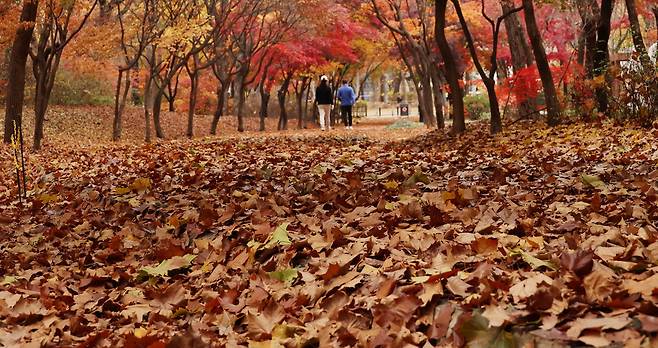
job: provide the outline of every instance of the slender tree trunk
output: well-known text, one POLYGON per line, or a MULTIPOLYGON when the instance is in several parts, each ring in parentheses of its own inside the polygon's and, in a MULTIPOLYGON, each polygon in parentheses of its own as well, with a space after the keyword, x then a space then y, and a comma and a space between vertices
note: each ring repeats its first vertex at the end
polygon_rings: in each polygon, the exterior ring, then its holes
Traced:
POLYGON ((213 119, 211 125, 210 134, 216 135, 217 131, 218 123, 220 119, 223 115, 224 106, 229 83, 218 82, 218 85, 216 91, 217 103, 216 108, 213 115, 213 119))
POLYGON ((145 142, 150 143, 152 139, 151 130, 151 116, 150 112, 153 107, 153 101, 152 80, 151 82, 152 77, 149 72, 149 75, 146 81, 144 93, 144 109, 145 131, 145 142))
POLYGON ((490 125, 490 130, 492 134, 496 134, 502 131, 503 129, 499 103, 497 95, 495 89, 495 81, 490 79, 486 79, 482 81, 484 82, 488 97, 490 105, 491 118, 490 125))
POLYGON ((38 150, 41 148, 41 144, 44 134, 44 128, 46 109, 46 105, 45 96, 43 88, 36 88, 35 99, 35 120, 33 146, 34 150, 38 150))
POLYGON ((643 67, 647 72, 655 70, 653 67, 644 42, 642 35, 641 27, 639 21, 635 0, 625 0, 626 5, 628 14, 634 47, 636 51, 639 55, 641 63, 643 67))
POLYGON ((402 77, 402 72, 398 71, 395 75, 393 82, 393 86, 394 96, 396 103, 400 100, 402 99, 401 96, 401 88, 403 76, 402 77))
POLYGON ((265 131, 266 129, 265 119, 266 119, 268 112, 270 97, 271 95, 268 87, 265 86, 266 82, 261 81, 259 87, 259 91, 261 98, 260 108, 259 113, 260 124, 259 125, 259 131, 265 131))
POLYGON ((20 130, 22 126, 22 118, 24 99, 25 83, 26 65, 38 7, 38 0, 24 0, 20 20, 12 46, 8 67, 8 80, 6 92, 4 132, 4 143, 10 143, 14 132, 14 127, 20 130))
MULTIPOLYGON (((311 88, 311 81, 309 78, 309 82, 307 84, 305 91, 305 99, 304 112, 305 122, 309 120, 308 114, 309 115, 308 111, 310 98, 311 88)), ((312 123, 315 123, 315 117, 314 117, 310 119, 312 123)))
POLYGON ((453 132, 457 134, 463 133, 466 129, 465 122, 465 114, 463 100, 463 93, 459 81, 459 75, 457 69, 457 65, 451 48, 445 34, 446 22, 446 9, 448 0, 436 0, 435 5, 435 38, 445 65, 446 79, 450 88, 453 113, 453 132))
POLYGON ((423 98, 422 103, 424 104, 425 114, 424 122, 428 128, 435 128, 437 124, 434 111, 434 99, 431 76, 428 68, 422 79, 423 86, 422 93, 423 98))
MULTIPOLYGON (((504 22, 507 32, 509 45, 512 52, 512 65, 516 73, 526 67, 534 65, 534 60, 532 51, 526 39, 524 31, 520 21, 518 12, 505 17, 504 22)), ((503 0, 502 5, 503 13, 508 13, 514 9, 514 2, 511 0, 503 0)))
POLYGON ((61 58, 62 50, 52 53, 50 58, 38 54, 34 63, 40 66, 36 71, 38 72, 35 77, 38 81, 35 89, 35 123, 33 145, 34 150, 40 150, 44 134, 44 124, 50 97, 61 58))
POLYGON ((154 127, 156 132, 156 136, 161 139, 165 139, 165 135, 161 125, 161 120, 160 118, 162 106, 162 101, 164 94, 164 90, 157 90, 154 98, 153 111, 153 115, 154 127))
POLYGON ((439 73, 439 69, 434 67, 430 71, 430 75, 432 83, 433 89, 434 102, 434 106, 436 113, 436 119, 437 123, 436 125, 438 129, 445 129, 445 122, 443 108, 444 101, 443 97, 443 93, 441 87, 441 79, 439 73))
POLYGON ((180 73, 176 74, 175 79, 170 80, 167 84, 167 93, 163 94, 168 103, 168 109, 171 113, 176 111, 175 106, 175 102, 178 91, 179 81, 180 73), (173 87, 172 85, 173 82, 173 87))
POLYGON ((524 11, 526 26, 542 83, 546 102, 548 117, 548 124, 552 126, 559 124, 561 111, 553 78, 543 44, 540 32, 537 25, 535 16, 533 0, 523 0, 524 11))
POLYGON ((243 133, 245 129, 244 122, 244 115, 245 93, 245 81, 247 77, 248 72, 242 71, 238 76, 236 91, 237 103, 236 107, 236 111, 238 122, 238 131, 243 133))
MULTIPOLYGON (((497 70, 497 49, 499 33, 498 26, 494 26, 493 21, 491 19, 493 34, 493 48, 490 57, 491 66, 489 68, 490 71, 487 73, 482 66, 478 57, 474 41, 458 0, 453 0, 453 4, 455 8, 467 42, 470 54, 478 72, 485 86, 490 103, 490 110, 491 114, 490 127, 492 134, 496 134, 502 131, 502 123, 497 94, 495 88, 495 78, 497 70)), ((504 14, 504 16, 508 16, 513 13, 511 11, 504 14)))
POLYGON ((656 34, 658 39, 658 6, 652 6, 652 12, 654 16, 655 23, 656 29, 656 34))
POLYGON ((293 74, 289 72, 286 76, 277 94, 279 104, 280 112, 280 116, 278 126, 278 130, 287 130, 287 125, 288 117, 286 107, 286 99, 288 92, 289 87, 293 74))
POLYGON ((190 76, 191 83, 191 87, 189 101, 188 119, 187 126, 187 137, 192 139, 194 131, 194 122, 195 110, 197 101, 198 89, 199 80, 198 71, 194 70, 190 76))
MULTIPOLYGON (((601 4, 599 20, 597 27, 597 40, 596 49, 593 56, 594 64, 595 76, 607 75, 607 70, 609 63, 609 41, 611 30, 611 20, 614 9, 615 1, 613 0, 602 0, 601 4)), ((599 112, 606 113, 608 109, 608 93, 606 88, 602 86, 601 87, 597 87, 595 93, 599 112)))
POLYGON ((582 44, 584 48, 583 52, 578 53, 582 55, 586 69, 590 78, 594 76, 594 55, 596 50, 597 38, 597 25, 600 15, 598 5, 596 0, 587 0, 585 1, 580 1, 576 4, 582 23, 582 33, 579 40, 583 40, 582 44))
POLYGON ((124 70, 120 68, 119 71, 115 96, 115 105, 113 125, 113 132, 112 137, 113 141, 117 141, 121 138, 122 132, 122 115, 125 108, 129 90, 130 90, 130 69, 124 71, 124 70), (125 82, 121 80, 123 74, 125 77, 125 82), (123 90, 121 87, 121 83, 125 83, 123 90))
POLYGON ((414 80, 414 88, 416 92, 418 102, 418 106, 419 116, 418 122, 423 123, 425 122, 425 116, 427 113, 424 93, 422 83, 421 83, 415 79, 414 80))

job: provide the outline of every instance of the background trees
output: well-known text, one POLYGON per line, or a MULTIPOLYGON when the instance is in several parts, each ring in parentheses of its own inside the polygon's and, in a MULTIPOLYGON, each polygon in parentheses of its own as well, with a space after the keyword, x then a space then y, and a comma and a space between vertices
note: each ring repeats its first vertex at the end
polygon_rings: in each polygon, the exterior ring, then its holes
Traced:
MULTIPOLYGON (((658 33, 655 1, 605 0, 566 1, 496 0, 435 1, 425 0, 295 0, 286 2, 270 0, 178 0, 165 2, 150 0, 32 0, 19 2, 3 0, 0 10, 0 44, 6 54, 0 55, 2 96, 5 102, 4 141, 9 142, 16 126, 21 126, 24 102, 34 105, 34 148, 41 147, 48 108, 62 63, 68 73, 72 66, 99 66, 87 72, 113 89, 113 140, 120 140, 123 129, 123 115, 131 98, 143 107, 146 141, 165 137, 167 125, 161 123, 162 103, 166 100, 170 110, 179 109, 187 114, 187 136, 192 136, 200 105, 214 105, 209 134, 216 134, 219 121, 226 114, 237 119, 237 130, 245 131, 245 116, 260 115, 262 131, 269 113, 279 117, 279 129, 288 128, 288 114, 297 116, 297 128, 306 128, 316 115, 311 105, 313 86, 321 73, 329 76, 335 88, 343 78, 352 82, 361 102, 384 103, 401 95, 400 88, 408 83, 415 95, 409 101, 418 106, 422 121, 429 127, 442 129, 448 124, 454 134, 465 131, 468 118, 489 117, 493 134, 501 131, 505 124, 524 117, 545 117, 550 126, 559 123, 561 118, 579 115, 587 119, 624 113, 618 87, 623 80, 618 72, 632 73, 629 67, 640 67, 644 73, 655 69, 651 56, 658 33), (277 91, 277 109, 270 105, 270 94, 277 91), (209 76, 215 77, 216 85, 208 91, 209 76)), ((653 114, 639 99, 634 107, 647 115, 653 114)))

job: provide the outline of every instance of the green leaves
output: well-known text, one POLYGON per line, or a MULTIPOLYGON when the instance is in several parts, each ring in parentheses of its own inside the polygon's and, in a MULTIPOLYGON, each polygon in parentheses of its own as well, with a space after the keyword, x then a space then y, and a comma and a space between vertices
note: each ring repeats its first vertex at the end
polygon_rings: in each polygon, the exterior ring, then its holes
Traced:
POLYGON ((196 258, 196 255, 188 254, 184 256, 176 256, 172 258, 163 261, 155 267, 150 266, 144 267, 139 271, 138 278, 142 279, 152 277, 164 277, 168 276, 169 272, 173 271, 187 268, 191 266, 191 262, 196 258))
POLYGON ((594 188, 601 189, 605 187, 605 183, 597 176, 591 175, 582 174, 581 177, 582 182, 586 185, 594 188))
POLYGON ((268 273, 270 277, 276 279, 285 283, 290 284, 298 277, 298 272, 296 269, 288 268, 290 269, 285 269, 268 273))
POLYGON ((512 250, 510 254, 512 256, 521 256, 524 261, 531 266, 534 271, 543 267, 544 268, 552 270, 557 270, 558 268, 556 265, 549 261, 545 261, 538 258, 532 255, 520 248, 515 248, 517 249, 512 250))
POLYGON ((279 245, 286 246, 292 244, 288 234, 287 228, 289 225, 289 223, 284 223, 277 227, 269 238, 265 245, 266 248, 270 248, 279 245))

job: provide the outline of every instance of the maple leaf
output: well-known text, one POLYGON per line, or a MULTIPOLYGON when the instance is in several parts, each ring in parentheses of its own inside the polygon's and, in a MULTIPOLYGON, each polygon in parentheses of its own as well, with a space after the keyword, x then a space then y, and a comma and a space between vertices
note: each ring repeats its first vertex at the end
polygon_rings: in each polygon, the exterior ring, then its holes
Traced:
POLYGON ((290 225, 287 223, 283 223, 276 228, 266 242, 263 247, 266 248, 271 248, 278 245, 286 246, 292 244, 288 234, 287 227, 290 225))
POLYGON ((196 258, 196 255, 187 254, 183 256, 177 256, 163 261, 155 267, 149 266, 144 267, 140 270, 138 274, 138 278, 159 277, 163 277, 168 276, 169 272, 182 269, 187 268, 191 266, 191 262, 196 258))
POLYGON ((278 271, 270 272, 269 275, 273 278, 288 284, 292 283, 298 276, 298 271, 295 269, 284 269, 278 271))

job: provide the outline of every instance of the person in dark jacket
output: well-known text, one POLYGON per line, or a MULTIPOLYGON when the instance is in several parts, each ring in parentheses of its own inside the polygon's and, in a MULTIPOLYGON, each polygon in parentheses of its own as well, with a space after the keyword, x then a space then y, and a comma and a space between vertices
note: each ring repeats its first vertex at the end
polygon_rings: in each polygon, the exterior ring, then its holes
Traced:
POLYGON ((320 83, 315 92, 315 101, 318 106, 321 131, 325 131, 325 124, 331 130, 330 116, 331 112, 331 108, 333 104, 333 93, 332 89, 329 85, 327 76, 323 75, 320 80, 320 83))
POLYGON ((352 108, 356 101, 356 95, 353 89, 349 85, 347 80, 343 80, 343 85, 338 89, 337 96, 341 103, 341 115, 346 128, 347 129, 352 129, 352 108))

